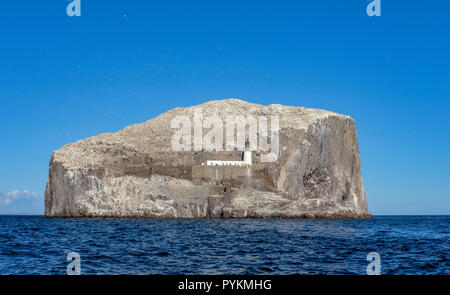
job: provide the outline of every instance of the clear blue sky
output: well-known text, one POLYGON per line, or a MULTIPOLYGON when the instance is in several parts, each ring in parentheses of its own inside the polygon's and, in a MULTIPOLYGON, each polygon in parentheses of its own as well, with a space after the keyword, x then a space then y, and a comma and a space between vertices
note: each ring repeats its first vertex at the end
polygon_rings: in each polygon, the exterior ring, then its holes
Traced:
POLYGON ((414 1, 382 0, 382 17, 369 17, 366 13, 367 0, 317 1, 118 1, 82 0, 82 16, 69 18, 66 14, 67 0, 36 0, 32 1, 2 1, 0 8, 0 213, 43 213, 43 198, 51 152, 68 143, 104 132, 114 132, 134 123, 142 122, 174 107, 195 105, 212 99, 239 98, 262 104, 276 103, 326 109, 352 116, 356 121, 364 179, 370 211, 375 214, 450 214, 450 55, 450 1, 414 1))

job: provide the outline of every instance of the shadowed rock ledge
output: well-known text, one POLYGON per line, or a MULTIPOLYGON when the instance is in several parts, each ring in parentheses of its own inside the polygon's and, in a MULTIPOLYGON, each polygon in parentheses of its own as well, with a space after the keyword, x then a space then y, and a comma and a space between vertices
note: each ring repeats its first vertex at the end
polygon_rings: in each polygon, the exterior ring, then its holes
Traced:
POLYGON ((52 154, 49 169, 49 176, 45 193, 45 215, 53 217, 118 217, 149 218, 364 218, 371 217, 368 212, 365 192, 362 179, 358 144, 354 120, 350 117, 323 110, 277 105, 262 106, 235 99, 211 101, 195 107, 176 108, 144 123, 133 125, 115 133, 102 134, 64 146, 52 154), (259 163, 261 150, 253 151, 255 164, 251 166, 251 177, 237 173, 232 168, 210 167, 211 171, 201 166, 208 159, 239 160, 242 152, 174 152, 171 147, 171 121, 176 116, 193 116, 195 108, 201 108, 204 116, 216 115, 224 120, 229 115, 257 115, 279 116, 279 155, 277 161, 270 163, 259 163))

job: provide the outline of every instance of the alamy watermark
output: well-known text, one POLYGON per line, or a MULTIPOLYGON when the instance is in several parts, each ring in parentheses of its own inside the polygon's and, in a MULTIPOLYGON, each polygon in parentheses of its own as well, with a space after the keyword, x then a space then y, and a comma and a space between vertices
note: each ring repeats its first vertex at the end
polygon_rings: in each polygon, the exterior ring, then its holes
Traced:
POLYGON ((370 2, 367 7, 366 10, 367 15, 371 17, 376 16, 381 16, 381 0, 375 0, 371 2, 370 2))
POLYGON ((175 130, 172 137, 171 146, 173 151, 207 151, 211 152, 228 151, 244 151, 246 141, 248 141, 251 151, 261 151, 260 162, 273 162, 277 161, 279 154, 279 116, 261 116, 245 115, 226 116, 225 121, 217 114, 204 117, 202 108, 195 108, 192 116, 182 115, 174 117, 171 123, 171 128, 175 130), (204 129, 208 130, 204 135, 204 129), (270 132, 268 129, 270 121, 270 132), (224 136, 226 142, 224 147, 224 136))
MULTIPOLYGON (((66 10, 67 15, 71 17, 76 16, 81 16, 81 0, 73 0, 67 5, 66 10)), ((368 5, 366 9, 366 11, 367 15, 371 17, 376 16, 381 16, 381 0, 372 0, 368 5)))
POLYGON ((367 275, 380 275, 381 273, 381 260, 380 255, 376 252, 371 252, 367 254, 366 260, 370 262, 367 267, 366 269, 367 273, 367 275))
MULTIPOLYGON (((366 260, 370 262, 367 266, 366 271, 368 275, 381 275, 381 258, 378 252, 371 252, 366 255, 366 260)), ((66 269, 68 275, 81 275, 81 260, 80 255, 76 252, 69 252, 66 259, 69 262, 66 269)), ((269 288, 270 290, 270 285, 269 288)))
POLYGON ((73 0, 67 5, 66 10, 67 15, 71 17, 76 16, 81 16, 81 0, 73 0))
POLYGON ((68 253, 66 259, 69 263, 67 266, 66 271, 67 271, 67 275, 80 275, 81 273, 81 260, 80 255, 76 252, 70 252, 72 253, 68 253))

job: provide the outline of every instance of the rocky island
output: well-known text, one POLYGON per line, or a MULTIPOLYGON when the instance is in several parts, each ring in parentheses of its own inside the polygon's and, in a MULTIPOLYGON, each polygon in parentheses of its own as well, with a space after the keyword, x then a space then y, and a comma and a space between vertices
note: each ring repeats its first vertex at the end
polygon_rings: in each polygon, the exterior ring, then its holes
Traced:
MULTIPOLYGON (((51 217, 112 217, 145 218, 370 218, 361 173, 361 167, 355 123, 351 117, 323 110, 279 105, 258 105, 235 99, 227 99, 208 102, 197 106, 173 109, 143 123, 130 126, 115 133, 102 134, 67 145, 52 153, 49 168, 49 176, 45 193, 45 215, 51 217), (174 119, 179 118, 193 118, 200 108, 204 117, 214 118, 213 122, 201 123, 200 131, 190 126, 189 131, 205 133, 214 121, 222 128, 229 116, 266 116, 277 119, 279 131, 276 137, 279 148, 269 161, 268 152, 255 144, 256 140, 245 148, 247 153, 245 160, 237 142, 232 149, 208 149, 194 140, 181 135, 185 149, 174 148, 174 119)), ((268 141, 275 142, 273 130, 266 135, 268 141)), ((257 137, 265 136, 260 128, 257 137)))

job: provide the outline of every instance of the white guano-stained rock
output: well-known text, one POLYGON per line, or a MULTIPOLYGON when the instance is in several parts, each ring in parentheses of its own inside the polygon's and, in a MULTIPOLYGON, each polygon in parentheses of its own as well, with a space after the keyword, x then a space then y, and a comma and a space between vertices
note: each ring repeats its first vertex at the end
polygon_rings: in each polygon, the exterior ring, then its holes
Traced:
MULTIPOLYGON (((149 218, 359 218, 370 217, 362 178, 358 144, 354 120, 350 117, 323 110, 277 105, 262 106, 235 99, 208 102, 198 106, 186 108, 176 108, 144 123, 133 125, 115 133, 102 134, 67 145, 56 151, 51 156, 48 180, 45 195, 45 215, 55 217, 126 217, 149 218), (176 116, 183 115, 192 116, 195 108, 201 108, 203 117, 216 115, 224 121, 228 115, 257 115, 279 116, 280 134, 280 149, 278 160, 272 163, 257 163, 252 168, 251 177, 238 177, 231 179, 216 179, 214 175, 210 177, 195 178, 192 173, 193 167, 209 159, 226 159, 239 160, 240 152, 174 152, 171 147, 171 121, 176 116)), ((253 151, 254 160, 258 162, 260 151, 253 151)))

